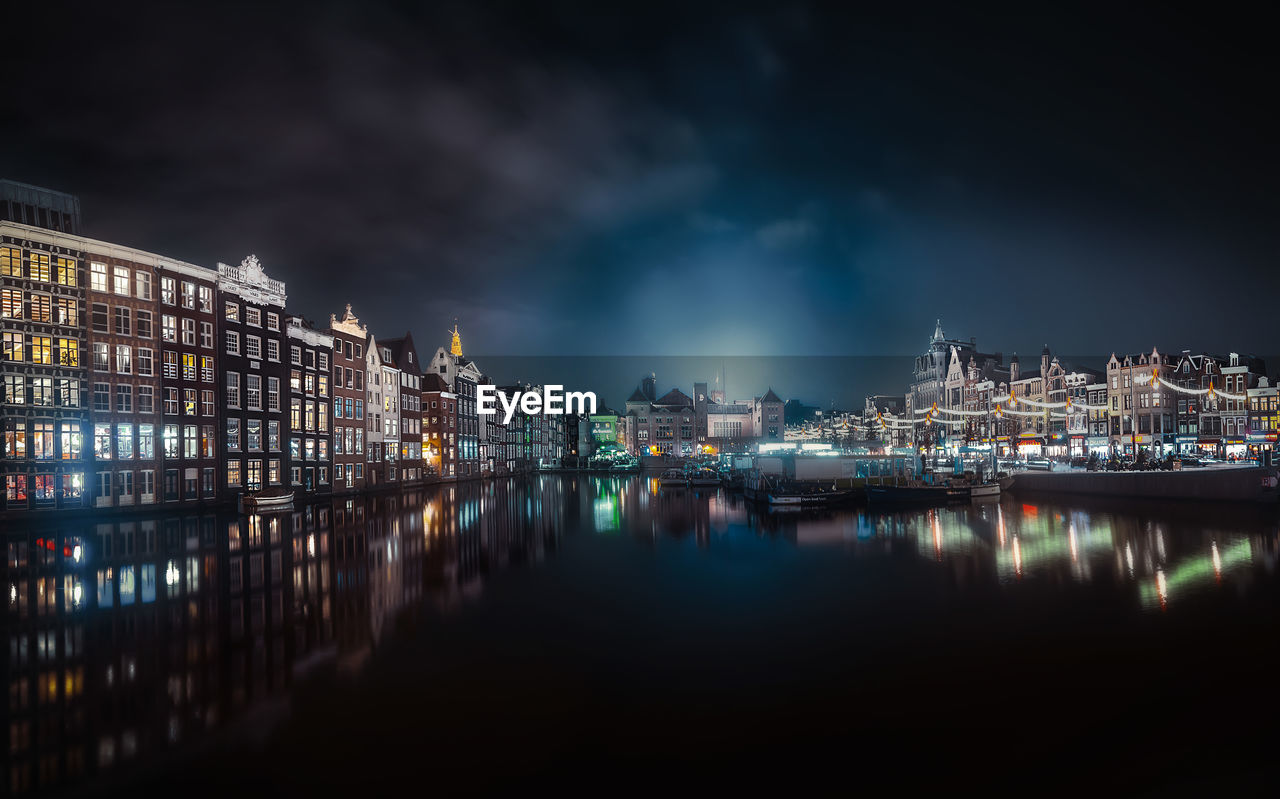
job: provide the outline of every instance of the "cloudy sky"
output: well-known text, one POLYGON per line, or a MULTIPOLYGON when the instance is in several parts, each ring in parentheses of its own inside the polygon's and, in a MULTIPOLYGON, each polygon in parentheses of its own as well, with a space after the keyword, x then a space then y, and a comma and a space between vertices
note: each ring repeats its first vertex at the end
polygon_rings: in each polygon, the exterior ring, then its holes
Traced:
POLYGON ((4 103, 0 103, 0 176, 79 193, 89 234, 212 266, 256 253, 271 274, 287 281, 293 309, 321 321, 348 302, 381 333, 411 329, 422 346, 434 345, 457 316, 473 354, 900 354, 918 352, 941 316, 948 332, 1006 352, 1184 349, 1277 351, 1277 182, 1274 48, 1263 20, 1112 6, 986 11, 967 4, 871 13, 811 4, 422 3, 388 6, 187 4, 66 6, 34 2, 6 12, 4 103))

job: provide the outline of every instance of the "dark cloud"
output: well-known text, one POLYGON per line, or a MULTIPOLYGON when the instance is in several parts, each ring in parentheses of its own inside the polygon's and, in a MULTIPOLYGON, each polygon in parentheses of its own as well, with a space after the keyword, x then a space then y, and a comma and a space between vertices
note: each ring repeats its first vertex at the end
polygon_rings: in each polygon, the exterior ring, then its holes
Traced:
POLYGON ((1166 8, 988 15, 953 7, 908 16, 816 4, 603 6, 555 3, 364 4, 17 8, 8 29, 53 31, 55 38, 8 36, 10 63, 31 64, 0 104, 0 174, 79 193, 92 234, 210 265, 256 252, 288 285, 297 310, 318 319, 349 301, 380 331, 411 329, 431 343, 458 316, 473 351, 744 354, 913 352, 943 315, 950 331, 1008 351, 1049 342, 1068 351, 1194 347, 1269 350, 1276 291, 1275 123, 1264 103, 1277 75, 1270 46, 1247 20, 1190 19, 1166 8))

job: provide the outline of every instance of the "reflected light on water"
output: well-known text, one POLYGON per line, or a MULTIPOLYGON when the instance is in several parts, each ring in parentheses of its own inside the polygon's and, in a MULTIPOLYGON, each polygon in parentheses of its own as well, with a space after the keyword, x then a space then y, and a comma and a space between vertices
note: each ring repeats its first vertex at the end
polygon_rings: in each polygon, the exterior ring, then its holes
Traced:
MULTIPOLYGON (((10 615, 33 632, 10 638, 13 681, 50 674, 63 698, 110 696, 122 681, 155 692, 146 705, 166 709, 126 723, 113 715, 90 720, 107 743, 89 749, 94 774, 107 773, 118 763, 164 752, 164 740, 189 742, 260 705, 282 698, 306 669, 326 663, 345 676, 362 674, 398 630, 427 615, 459 628, 475 621, 468 609, 488 600, 514 608, 526 601, 567 638, 576 636, 569 603, 594 604, 589 593, 558 591, 561 579, 627 598, 637 591, 655 603, 643 612, 660 626, 691 609, 688 603, 659 609, 661 602, 694 584, 700 633, 726 620, 716 609, 721 600, 737 614, 716 635, 730 635, 742 618, 784 620, 794 597, 822 604, 804 608, 815 617, 874 605, 874 616, 896 613, 894 591, 907 604, 975 599, 995 608, 1033 613, 1088 599, 1119 618, 1133 608, 1188 619, 1197 603, 1237 609, 1250 588, 1278 572, 1275 519, 1230 521, 1182 507, 1143 511, 1004 501, 912 510, 876 510, 857 506, 835 510, 770 512, 720 489, 663 488, 651 477, 558 477, 449 485, 416 495, 361 497, 249 517, 216 512, 174 514, 166 517, 55 520, 56 533, 6 525, 10 615), (166 669, 147 650, 184 653, 181 669, 166 669), (500 582, 527 568, 526 579, 500 582), (133 624, 145 610, 148 625, 133 624)), ((41 722, 62 712, 61 704, 26 702, 15 709, 41 722)), ((11 752, 11 762, 29 765, 44 753, 28 748, 11 752)), ((28 695, 13 687, 11 703, 28 695)))

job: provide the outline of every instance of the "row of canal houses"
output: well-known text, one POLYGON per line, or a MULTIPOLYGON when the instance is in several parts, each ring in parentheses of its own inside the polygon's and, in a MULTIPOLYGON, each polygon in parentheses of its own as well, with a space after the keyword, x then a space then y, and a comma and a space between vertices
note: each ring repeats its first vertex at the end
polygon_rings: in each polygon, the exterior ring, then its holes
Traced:
POLYGON ((1096 368, 1064 363, 1045 346, 1036 365, 1024 370, 1015 354, 1006 364, 1001 353, 980 353, 974 339, 948 339, 939 320, 926 352, 916 358, 913 379, 905 395, 868 397, 859 426, 873 435, 892 439, 895 445, 957 450, 967 446, 994 446, 1001 455, 1045 456, 1132 455, 1145 449, 1150 454, 1191 453, 1224 458, 1257 457, 1274 451, 1280 431, 1280 390, 1262 358, 1240 353, 1169 352, 1159 348, 1132 354, 1114 353, 1096 368), (961 420, 957 423, 886 427, 883 418, 915 418, 936 407, 940 419, 961 420), (1010 413, 1008 399, 1031 400, 1010 413))
MULTIPOLYGON (((0 181, 0 424, 3 430, 0 513, 85 507, 122 508, 235 502, 242 494, 275 489, 320 496, 520 472, 560 461, 566 451, 566 428, 557 417, 516 415, 507 426, 498 417, 477 415, 475 386, 492 382, 462 351, 459 330, 424 362, 410 333, 385 338, 373 334, 349 307, 320 326, 288 309, 286 284, 270 276, 255 256, 210 268, 82 235, 77 197, 8 181, 0 181)), ((530 387, 513 385, 498 388, 509 393, 530 387)))

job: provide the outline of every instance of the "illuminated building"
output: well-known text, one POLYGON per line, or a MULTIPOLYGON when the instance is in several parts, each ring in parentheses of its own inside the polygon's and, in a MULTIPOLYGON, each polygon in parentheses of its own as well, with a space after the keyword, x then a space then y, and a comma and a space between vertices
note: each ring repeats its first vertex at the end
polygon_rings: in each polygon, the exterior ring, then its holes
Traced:
POLYGON ((365 417, 366 439, 365 443, 366 463, 366 485, 370 487, 381 486, 387 482, 383 464, 384 460, 384 404, 382 382, 382 360, 379 345, 374 335, 370 332, 364 345, 365 355, 365 417))
POLYGON ((383 474, 387 483, 399 482, 401 478, 400 467, 401 436, 400 419, 401 371, 395 363, 391 349, 382 342, 378 342, 377 349, 380 360, 379 376, 375 384, 380 388, 383 449, 383 474))
POLYGON ((397 339, 384 339, 381 343, 384 365, 388 364, 397 370, 393 375, 398 381, 398 410, 397 418, 400 448, 398 455, 399 480, 403 483, 416 483, 422 479, 422 381, 421 364, 410 332, 397 339))
POLYGON ((289 472, 290 486, 309 493, 329 493, 332 489, 333 466, 331 456, 333 442, 329 414, 332 397, 330 368, 334 347, 333 335, 317 330, 300 317, 290 317, 286 330, 289 355, 289 447, 291 465, 289 472))
MULTIPOLYGON (((238 267, 218 263, 218 299, 216 307, 222 338, 218 364, 224 411, 220 453, 223 497, 233 499, 239 495, 287 485, 294 464, 284 436, 291 426, 290 409, 284 402, 286 386, 295 365, 285 362, 288 346, 285 324, 285 284, 268 276, 255 256, 249 255, 238 267)), ((307 460, 306 453, 299 449, 298 466, 307 460)))
POLYGON ((1247 441, 1250 454, 1275 452, 1278 431, 1280 431, 1280 416, 1277 415, 1280 404, 1280 390, 1264 376, 1259 376, 1257 385, 1248 390, 1249 415, 1247 441))
MULTIPOLYGON (((217 271, 164 259, 157 265, 153 289, 156 307, 149 317, 142 316, 149 311, 140 308, 134 321, 137 335, 145 339, 144 322, 149 322, 158 353, 155 369, 160 378, 160 387, 153 400, 141 395, 135 397, 135 405, 141 412, 150 400, 161 414, 156 434, 156 447, 163 459, 163 474, 160 487, 162 502, 211 502, 217 499, 219 463, 217 443, 222 423, 217 364, 219 357, 217 289, 217 271), (194 414, 189 413, 192 399, 197 403, 194 414)), ((144 360, 139 349, 138 370, 141 375, 144 360)))
POLYGON ((424 443, 427 449, 428 468, 443 479, 456 480, 458 471, 457 422, 458 398, 442 376, 430 371, 422 380, 422 404, 424 443))
POLYGON ((0 478, 4 486, 0 507, 11 510, 72 508, 82 506, 91 453, 86 437, 90 422, 86 354, 86 268, 88 240, 34 227, 0 221, 0 423, 4 442, 0 451, 0 478))
MULTIPOLYGON (((92 246, 88 254, 89 368, 92 430, 90 439, 94 461, 89 487, 94 507, 124 507, 199 497, 199 468, 193 465, 187 486, 180 482, 179 454, 198 461, 203 441, 212 453, 212 434, 216 420, 212 349, 205 351, 206 383, 200 383, 197 324, 192 318, 202 300, 208 309, 205 319, 212 339, 213 290, 207 276, 199 293, 194 276, 178 280, 180 266, 173 265, 160 277, 158 257, 109 245, 92 246), (169 289, 162 309, 160 282, 169 289), (162 372, 169 377, 167 389, 161 382, 162 372), (166 453, 175 471, 167 472, 166 453), (178 307, 188 310, 179 322, 178 307), (201 407, 201 387, 208 401, 201 407), (202 425, 207 435, 201 439, 202 425)), ((212 274, 209 270, 187 267, 187 272, 212 274)))
POLYGON ((1160 456, 1164 449, 1175 445, 1175 407, 1172 392, 1163 385, 1152 386, 1153 374, 1167 381, 1173 381, 1176 362, 1154 347, 1151 352, 1119 358, 1113 353, 1107 363, 1108 399, 1111 445, 1114 451, 1135 456, 1139 450, 1146 449, 1153 455, 1160 456))
POLYGON ((329 332, 333 338, 333 376, 331 388, 333 399, 332 426, 333 443, 331 455, 333 463, 333 486, 335 493, 362 491, 366 486, 365 469, 365 381, 366 377, 364 346, 369 337, 366 325, 361 324, 348 303, 341 318, 331 314, 329 332))
POLYGON ((426 371, 440 377, 456 396, 457 448, 456 477, 460 479, 477 478, 481 476, 479 448, 479 422, 476 399, 476 386, 483 380, 478 366, 464 356, 458 328, 456 324, 451 334, 451 343, 447 352, 444 347, 438 348, 426 371))

